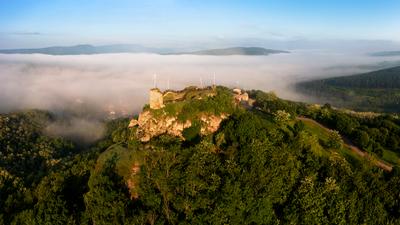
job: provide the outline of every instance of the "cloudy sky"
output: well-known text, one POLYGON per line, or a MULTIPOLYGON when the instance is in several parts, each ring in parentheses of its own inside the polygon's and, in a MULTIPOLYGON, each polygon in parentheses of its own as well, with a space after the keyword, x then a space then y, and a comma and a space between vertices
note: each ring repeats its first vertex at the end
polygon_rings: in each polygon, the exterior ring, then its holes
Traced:
POLYGON ((339 40, 366 41, 385 41, 386 44, 400 41, 400 1, 394 0, 351 0, 320 1, 312 0, 201 0, 153 0, 149 1, 121 0, 1 0, 0 4, 0 48, 14 48, 41 47, 54 45, 93 44, 133 43, 156 47, 180 47, 185 46, 192 47, 230 45, 258 45, 265 46, 282 43, 294 43, 301 47, 310 42, 339 40))

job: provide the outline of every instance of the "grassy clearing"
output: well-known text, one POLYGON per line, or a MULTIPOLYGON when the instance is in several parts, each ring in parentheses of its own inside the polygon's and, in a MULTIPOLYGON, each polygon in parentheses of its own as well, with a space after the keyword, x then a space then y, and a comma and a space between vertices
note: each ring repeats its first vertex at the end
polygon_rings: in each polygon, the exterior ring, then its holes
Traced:
POLYGON ((309 132, 313 134, 317 135, 318 138, 324 142, 327 142, 329 138, 330 135, 328 131, 322 127, 310 121, 302 121, 305 125, 305 129, 309 132))
MULTIPOLYGON (((329 139, 330 134, 329 131, 317 124, 311 121, 301 121, 303 122, 305 126, 305 130, 315 135, 320 139, 322 143, 326 143, 329 139)), ((336 149, 333 151, 337 152, 353 165, 358 165, 363 159, 362 157, 355 153, 348 147, 345 144, 344 147, 340 149, 336 149)))
POLYGON ((389 150, 384 150, 383 153, 382 159, 385 160, 385 161, 395 165, 400 165, 400 159, 398 155, 394 152, 389 150))
POLYGON ((116 173, 125 179, 125 180, 129 179, 131 171, 131 168, 135 161, 136 160, 140 159, 140 158, 136 156, 138 155, 137 151, 125 148, 119 145, 112 145, 105 151, 100 155, 97 161, 96 168, 97 171, 100 171, 106 161, 115 157, 116 162, 115 167, 116 173))

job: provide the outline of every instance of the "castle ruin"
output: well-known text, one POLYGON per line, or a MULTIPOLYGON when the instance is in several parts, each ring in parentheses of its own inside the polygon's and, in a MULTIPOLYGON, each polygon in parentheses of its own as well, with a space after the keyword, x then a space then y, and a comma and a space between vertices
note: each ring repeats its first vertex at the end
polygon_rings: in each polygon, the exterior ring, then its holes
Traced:
POLYGON ((151 110, 152 109, 159 109, 164 107, 165 106, 163 100, 163 94, 158 88, 154 88, 150 90, 150 97, 149 102, 151 110))

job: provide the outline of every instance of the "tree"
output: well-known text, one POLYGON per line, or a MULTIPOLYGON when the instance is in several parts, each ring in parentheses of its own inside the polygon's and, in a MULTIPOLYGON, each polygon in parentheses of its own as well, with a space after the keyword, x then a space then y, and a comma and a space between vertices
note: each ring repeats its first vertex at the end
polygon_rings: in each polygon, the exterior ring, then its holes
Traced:
POLYGON ((355 134, 355 139, 357 144, 362 148, 366 148, 368 146, 370 139, 368 133, 362 130, 357 130, 355 134))
POLYGON ((340 134, 339 133, 339 132, 334 130, 330 132, 327 144, 328 147, 336 149, 340 149, 343 147, 343 143, 344 144, 340 134))
POLYGON ((275 115, 274 119, 278 124, 282 124, 290 120, 291 115, 284 110, 279 110, 273 115, 275 115))
POLYGON ((123 224, 127 216, 127 208, 129 200, 129 192, 121 177, 114 172, 115 162, 115 158, 111 158, 105 162, 104 166, 100 172, 92 174, 89 180, 89 191, 84 197, 88 215, 94 224, 123 224))

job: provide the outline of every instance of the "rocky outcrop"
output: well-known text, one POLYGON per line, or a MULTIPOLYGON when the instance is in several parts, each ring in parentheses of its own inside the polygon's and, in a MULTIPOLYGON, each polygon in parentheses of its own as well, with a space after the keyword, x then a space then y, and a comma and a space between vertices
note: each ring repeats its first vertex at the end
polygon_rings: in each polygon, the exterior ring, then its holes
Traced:
POLYGON ((128 128, 132 128, 138 125, 138 120, 134 119, 132 119, 129 124, 128 127, 128 128))
POLYGON ((201 130, 201 134, 204 135, 205 135, 216 132, 217 131, 219 127, 221 122, 226 118, 227 118, 227 115, 223 114, 219 116, 213 115, 204 115, 200 117, 200 121, 202 122, 201 130))
MULTIPOLYGON (((144 142, 148 142, 152 138, 163 134, 167 134, 178 137, 184 139, 182 135, 183 129, 191 127, 192 121, 188 120, 184 122, 179 121, 177 117, 169 116, 157 116, 157 118, 152 115, 150 111, 143 111, 139 116, 137 120, 134 119, 130 121, 129 127, 133 127, 137 126, 136 136, 140 141, 144 142)), ((227 118, 227 115, 200 115, 201 127, 201 135, 206 135, 214 132, 218 130, 219 126, 223 119, 227 118)))
POLYGON ((247 102, 249 101, 249 97, 248 93, 245 92, 240 89, 235 88, 234 90, 233 88, 234 97, 235 101, 240 103, 241 102, 247 102))
MULTIPOLYGON (((204 99, 205 98, 211 98, 217 95, 217 87, 214 86, 200 89, 196 87, 188 87, 181 91, 172 91, 170 90, 163 92, 156 88, 150 90, 150 109, 147 109, 139 115, 138 119, 131 120, 129 126, 130 128, 137 127, 136 132, 136 137, 143 142, 148 142, 152 138, 163 134, 167 134, 184 139, 182 132, 187 128, 191 127, 194 122, 197 128, 197 122, 200 122, 200 135, 206 135, 217 131, 223 119, 228 118, 228 114, 215 115, 206 110, 199 110, 198 115, 191 115, 190 120, 184 121, 178 120, 177 116, 182 112, 178 111, 183 109, 182 105, 186 104, 190 104, 191 101, 204 99), (168 104, 178 104, 171 107, 163 108, 170 105, 168 104)), ((231 91, 232 97, 232 106, 244 106, 251 107, 250 99, 248 94, 240 89, 236 88, 231 91)))
POLYGON ((166 116, 159 116, 156 118, 152 115, 150 111, 143 111, 139 116, 138 120, 131 120, 130 124, 135 124, 138 128, 136 132, 137 139, 138 137, 140 141, 145 142, 149 141, 152 137, 156 137, 162 134, 169 134, 175 136, 182 137, 182 131, 186 128, 191 127, 191 121, 182 122, 178 121, 176 117, 166 116))

